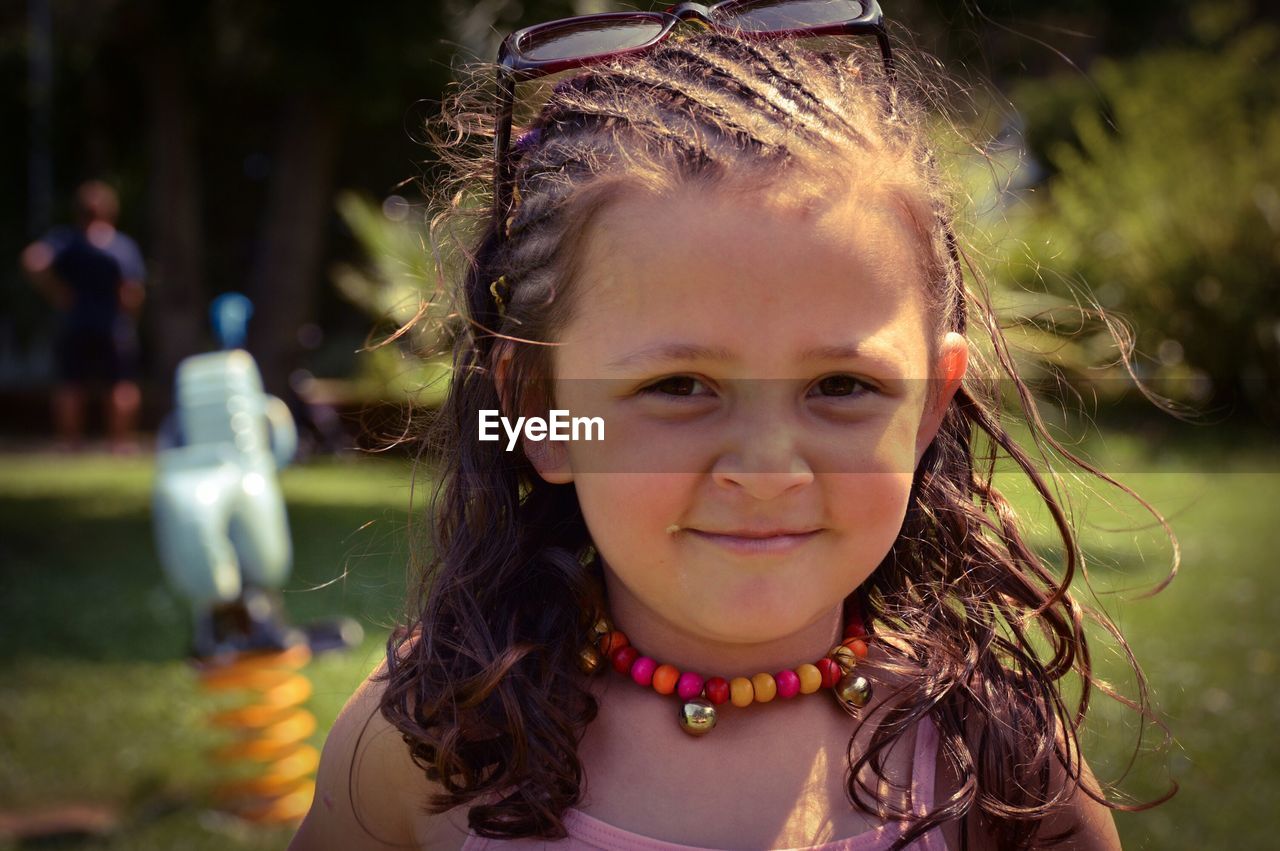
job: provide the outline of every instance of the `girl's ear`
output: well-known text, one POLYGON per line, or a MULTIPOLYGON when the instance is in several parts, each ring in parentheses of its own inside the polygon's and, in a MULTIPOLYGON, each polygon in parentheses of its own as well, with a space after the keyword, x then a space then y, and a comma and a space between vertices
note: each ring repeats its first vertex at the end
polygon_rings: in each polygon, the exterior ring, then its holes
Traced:
MULTIPOLYGON (((574 480, 566 444, 547 439, 535 441, 521 434, 520 445, 522 450, 540 476, 550 484, 566 484, 574 480)), ((522 414, 512 409, 512 397, 508 395, 508 377, 514 351, 509 343, 503 342, 495 352, 494 361, 494 378, 501 409, 500 414, 514 424, 522 414)))
POLYGON ((926 450, 935 437, 947 410, 965 375, 968 355, 968 340, 957 332, 948 332, 939 348, 932 384, 933 392, 927 397, 916 441, 915 462, 917 466, 926 450))
POLYGON ((531 441, 526 437, 521 437, 521 446, 531 463, 542 478, 550 484, 569 484, 574 478, 570 463, 566 444, 549 440, 531 441))
POLYGON ((496 346, 491 356, 495 386, 499 402, 501 416, 510 416, 510 399, 508 392, 507 380, 514 351, 509 343, 501 340, 496 346))

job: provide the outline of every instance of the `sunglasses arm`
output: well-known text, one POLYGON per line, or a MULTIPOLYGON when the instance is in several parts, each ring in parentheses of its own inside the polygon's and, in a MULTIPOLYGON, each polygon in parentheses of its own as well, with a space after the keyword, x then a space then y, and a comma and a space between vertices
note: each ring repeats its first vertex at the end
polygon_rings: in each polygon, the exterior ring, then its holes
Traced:
POLYGON ((886 77, 890 83, 896 82, 896 71, 888 36, 883 26, 877 26, 874 33, 882 58, 884 72, 886 77))

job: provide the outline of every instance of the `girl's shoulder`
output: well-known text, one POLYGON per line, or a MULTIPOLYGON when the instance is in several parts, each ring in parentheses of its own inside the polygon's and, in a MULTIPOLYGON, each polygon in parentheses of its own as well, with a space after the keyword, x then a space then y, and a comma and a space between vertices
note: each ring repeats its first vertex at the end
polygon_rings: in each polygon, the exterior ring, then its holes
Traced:
POLYGON ((312 806, 289 847, 291 851, 319 851, 349 849, 461 848, 466 837, 465 814, 457 809, 437 816, 426 813, 424 805, 439 788, 412 759, 401 732, 392 726, 379 710, 385 683, 378 678, 385 670, 385 660, 364 680, 340 712, 326 740, 317 773, 315 793, 312 806))

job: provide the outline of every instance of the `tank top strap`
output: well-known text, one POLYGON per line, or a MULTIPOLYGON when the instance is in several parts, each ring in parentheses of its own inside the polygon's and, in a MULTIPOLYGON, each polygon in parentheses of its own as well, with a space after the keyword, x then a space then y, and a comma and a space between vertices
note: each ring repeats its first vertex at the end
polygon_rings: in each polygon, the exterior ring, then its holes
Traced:
POLYGON ((936 771, 939 748, 940 735, 936 725, 931 716, 925 716, 918 724, 912 771, 912 800, 916 811, 923 813, 933 808, 936 783, 936 771))
MULTIPOLYGON (((917 815, 925 815, 934 807, 940 739, 940 733, 932 716, 927 715, 918 723, 912 771, 912 804, 917 815)), ((946 851, 946 844, 940 826, 929 831, 913 843, 911 847, 920 851, 946 851)))

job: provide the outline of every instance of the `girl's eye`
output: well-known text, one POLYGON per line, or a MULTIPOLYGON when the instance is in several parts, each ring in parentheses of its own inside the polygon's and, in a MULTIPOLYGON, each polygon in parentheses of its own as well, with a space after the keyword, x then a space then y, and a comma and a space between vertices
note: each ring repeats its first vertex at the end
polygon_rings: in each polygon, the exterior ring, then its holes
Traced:
POLYGON ((692 387, 702 383, 699 379, 685 375, 667 377, 641 389, 640 393, 646 395, 684 397, 688 398, 698 395, 692 392, 692 387))
MULTIPOLYGON (((876 392, 876 388, 867 382, 848 374, 840 374, 821 378, 815 386, 821 388, 825 396, 837 398, 857 397, 876 392)), ((705 386, 702 381, 692 376, 680 375, 665 378, 651 384, 641 390, 640 394, 667 397, 695 398, 703 394, 695 392, 698 386, 705 386)))
POLYGON ((824 389, 828 395, 836 397, 848 397, 859 396, 876 391, 875 387, 867 382, 847 374, 831 375, 820 379, 816 386, 824 389))

